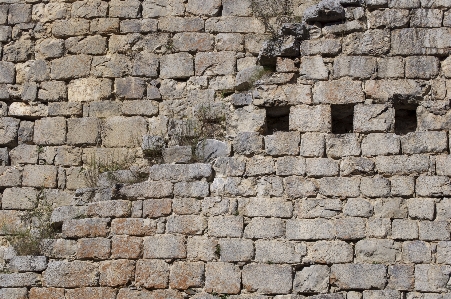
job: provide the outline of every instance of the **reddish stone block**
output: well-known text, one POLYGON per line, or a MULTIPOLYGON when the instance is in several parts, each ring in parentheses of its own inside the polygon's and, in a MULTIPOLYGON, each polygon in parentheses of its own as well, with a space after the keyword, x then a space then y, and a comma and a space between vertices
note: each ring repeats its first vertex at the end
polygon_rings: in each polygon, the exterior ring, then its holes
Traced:
POLYGON ((142 253, 143 245, 142 238, 129 236, 123 235, 125 236, 113 236, 112 241, 111 258, 114 259, 120 258, 129 259, 136 259, 140 257, 142 253))
POLYGON ((145 217, 156 218, 164 216, 171 214, 172 208, 172 200, 170 199, 149 199, 151 200, 147 200, 143 201, 143 216, 145 217))
POLYGON ((110 240, 105 238, 90 238, 86 239, 78 239, 77 258, 80 259, 108 259, 110 255, 110 240))
POLYGON ((169 265, 165 262, 161 260, 141 260, 137 262, 136 269, 136 286, 148 288, 159 288, 163 289, 168 287, 169 269, 169 265))
POLYGON ((122 218, 120 219, 114 219, 111 224, 111 230, 112 234, 122 235, 141 236, 147 236, 154 235, 156 231, 156 222, 150 219, 126 218, 122 218))
POLYGON ((65 298, 65 290, 62 288, 31 288, 29 292, 28 298, 31 299, 58 299, 65 298))
POLYGON ((203 287, 205 274, 205 267, 203 262, 175 262, 171 268, 170 279, 170 287, 172 288, 185 290, 192 287, 203 287))
POLYGON ((107 261, 101 262, 99 267, 100 273, 100 282, 99 280, 101 286, 108 286, 113 287, 124 286, 133 281, 135 269, 135 262, 127 260, 114 260, 112 261, 107 261))
POLYGON ((85 219, 76 219, 64 221, 62 228, 62 233, 65 238, 72 238, 95 237, 106 237, 109 232, 108 224, 110 221, 110 219, 104 218, 95 218, 91 219, 87 218, 85 219))

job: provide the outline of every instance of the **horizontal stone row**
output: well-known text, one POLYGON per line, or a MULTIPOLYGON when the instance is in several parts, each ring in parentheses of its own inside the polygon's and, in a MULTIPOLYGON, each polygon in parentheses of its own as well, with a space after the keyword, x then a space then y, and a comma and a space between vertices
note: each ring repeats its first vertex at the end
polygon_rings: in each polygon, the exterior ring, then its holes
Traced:
MULTIPOLYGON (((205 264, 201 262, 174 262, 171 266, 160 260, 143 260, 133 261, 122 259, 97 263, 78 261, 71 262, 61 261, 50 261, 42 276, 42 282, 44 287, 55 287, 72 288, 101 286, 102 287, 124 287, 131 282, 138 287, 157 289, 163 289, 169 286, 174 289, 185 290, 189 288, 203 288, 207 293, 238 294, 241 290, 241 282, 243 290, 260 294, 321 293, 327 293, 330 287, 335 287, 339 290, 349 290, 384 289, 388 282, 388 289, 378 293, 383 296, 375 298, 399 298, 400 294, 399 290, 414 290, 426 292, 446 292, 448 275, 451 270, 450 266, 442 265, 397 265, 388 267, 383 265, 373 264, 337 264, 330 267, 323 265, 306 266, 294 271, 290 265, 252 264, 243 265, 242 270, 237 265, 221 262, 210 262, 205 264)), ((33 273, 0 274, 0 287, 13 287, 36 286, 40 278, 37 274, 33 273)), ((183 298, 180 294, 172 298, 183 298)), ((66 290, 70 293, 78 290, 66 290)), ((148 291, 142 290, 143 295, 148 291)), ((178 291, 172 290, 176 295, 178 291)))

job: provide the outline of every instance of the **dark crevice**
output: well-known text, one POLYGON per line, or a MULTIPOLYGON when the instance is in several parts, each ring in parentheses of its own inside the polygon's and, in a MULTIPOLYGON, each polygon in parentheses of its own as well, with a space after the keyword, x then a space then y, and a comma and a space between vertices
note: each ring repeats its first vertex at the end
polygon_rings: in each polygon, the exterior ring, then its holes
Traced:
POLYGON ((266 108, 266 135, 271 135, 278 131, 287 132, 289 131, 289 117, 290 107, 272 107, 270 108, 266 108))
POLYGON ((338 105, 331 105, 332 117, 332 133, 337 134, 353 133, 353 126, 354 108, 354 104, 342 104, 338 105))

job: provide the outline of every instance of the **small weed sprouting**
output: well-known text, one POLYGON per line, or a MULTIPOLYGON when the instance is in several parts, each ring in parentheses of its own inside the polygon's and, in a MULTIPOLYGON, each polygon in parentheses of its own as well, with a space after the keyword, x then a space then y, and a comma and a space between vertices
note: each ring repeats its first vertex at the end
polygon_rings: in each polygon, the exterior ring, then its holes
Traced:
POLYGON ((284 23, 288 23, 294 21, 296 17, 293 14, 293 5, 292 0, 251 0, 251 8, 253 15, 261 21, 264 25, 267 33, 271 34, 273 39, 279 35, 279 30, 280 26, 284 23))
POLYGON ((172 120, 169 125, 172 130, 172 143, 182 146, 190 146, 192 150, 192 157, 191 162, 205 162, 203 158, 197 153, 203 152, 203 148, 207 139, 221 139, 225 137, 226 125, 225 127, 226 117, 222 107, 219 109, 215 109, 209 105, 207 106, 201 105, 199 109, 196 111, 194 119, 186 119, 180 122, 172 120))
POLYGON ((80 171, 83 173, 85 182, 87 186, 93 188, 98 186, 99 176, 104 173, 108 173, 108 179, 113 183, 132 183, 142 181, 143 179, 140 173, 131 170, 131 167, 136 160, 136 156, 125 155, 125 157, 121 157, 113 153, 105 158, 101 159, 94 154, 89 157, 89 160, 80 171), (128 178, 125 182, 114 173, 120 170, 130 171, 130 174, 126 176, 128 178))
POLYGON ((37 196, 37 204, 35 208, 26 212, 20 217, 24 227, 19 227, 6 222, 2 223, 1 227, 6 239, 15 250, 18 255, 37 255, 42 254, 41 245, 42 240, 47 239, 52 239, 56 237, 57 231, 51 222, 51 217, 53 210, 52 204, 47 199, 44 194, 42 189, 37 196))
POLYGON ((215 248, 215 252, 214 252, 217 257, 219 258, 221 254, 221 248, 219 244, 217 244, 215 248))

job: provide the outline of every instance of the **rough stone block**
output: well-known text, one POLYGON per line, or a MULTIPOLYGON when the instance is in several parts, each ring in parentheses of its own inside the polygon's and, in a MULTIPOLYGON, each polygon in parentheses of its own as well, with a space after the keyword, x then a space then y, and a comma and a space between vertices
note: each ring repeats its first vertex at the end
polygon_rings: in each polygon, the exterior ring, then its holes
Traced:
MULTIPOLYGON (((81 299, 89 297, 89 298, 96 299, 115 299, 116 297, 116 290, 112 288, 104 287, 82 287, 84 288, 71 289, 67 289, 66 292, 66 298, 69 299, 81 299)), ((63 290, 64 293, 64 289, 54 289, 57 290, 63 290)))
POLYGON ((168 164, 164 165, 155 165, 150 168, 150 179, 156 181, 161 180, 182 181, 186 181, 199 180, 203 178, 209 178, 212 173, 212 169, 210 164, 206 164, 196 163, 197 164, 177 165, 172 165, 168 164))
POLYGON ((376 58, 371 57, 359 56, 340 56, 335 59, 334 64, 334 71, 333 75, 335 78, 348 77, 356 78, 361 79, 366 79, 371 78, 377 69, 376 64, 376 58))
POLYGON ((143 205, 142 212, 144 217, 156 218, 169 215, 171 214, 171 207, 172 201, 169 199, 148 199, 150 200, 145 200, 143 201, 143 205))
POLYGON ((387 53, 390 49, 390 31, 381 29, 376 29, 372 30, 368 30, 364 32, 360 32, 352 33, 346 36, 343 41, 343 53, 349 55, 372 55, 376 56, 381 55, 387 53))
POLYGON ((241 272, 238 266, 229 263, 215 262, 207 263, 205 269, 205 291, 210 292, 222 293, 229 294, 236 294, 240 292, 241 278, 241 272))
POLYGON ((269 199, 261 198, 254 198, 244 199, 238 199, 238 208, 239 212, 245 216, 252 217, 273 217, 290 218, 292 215, 292 203, 283 199, 273 198, 269 199))
MULTIPOLYGON (((142 253, 142 238, 129 236, 113 236, 111 240, 111 258, 114 259, 136 259, 140 257, 142 253)), ((114 234, 114 230, 112 227, 112 231, 114 234)))
POLYGON ((429 244, 425 242, 421 241, 413 241, 411 242, 404 242, 402 245, 403 261, 410 263, 427 263, 431 262, 431 249, 429 244))
POLYGON ((272 238, 282 237, 285 233, 285 224, 282 219, 272 218, 261 218, 257 217, 252 219, 246 227, 244 231, 244 238, 256 238, 258 239, 263 238, 267 239, 272 238))
POLYGON ((321 264, 326 264, 347 263, 352 262, 354 254, 353 249, 351 245, 343 241, 319 241, 312 244, 308 247, 308 254, 306 259, 321 264))
POLYGON ((356 261, 359 263, 366 263, 370 264, 381 263, 394 263, 400 253, 400 249, 395 245, 393 240, 369 239, 358 241, 355 246, 356 256, 356 261))
POLYGON ((144 252, 143 257, 148 259, 150 258, 163 259, 182 258, 186 258, 186 251, 185 238, 182 236, 171 235, 158 235, 144 238, 144 252))
POLYGON ((361 180, 360 189, 363 195, 367 196, 368 197, 386 197, 390 195, 390 181, 387 179, 380 176, 376 176, 372 178, 368 177, 362 177, 361 180))
POLYGON ((413 14, 410 23, 410 27, 441 27, 442 23, 443 14, 442 10, 438 9, 415 9, 414 11, 413 9, 413 14))
POLYGON ((444 54, 448 53, 448 49, 451 44, 448 39, 451 35, 451 28, 406 28, 392 31, 391 46, 391 53, 397 55, 425 55, 444 54))
POLYGON ((350 178, 340 177, 342 178, 322 178, 318 180, 319 186, 319 192, 323 195, 327 196, 340 197, 358 197, 360 194, 359 185, 360 187, 360 178, 356 177, 350 178))
POLYGON ((217 216, 208 218, 208 232, 210 236, 221 237, 241 237, 243 232, 243 218, 240 216, 217 216))
POLYGON ((235 73, 236 63, 235 52, 223 51, 225 52, 217 52, 199 53, 196 55, 195 62, 196 75, 200 76, 203 75, 227 75, 235 73))
MULTIPOLYGON (((50 299, 55 299, 64 298, 65 294, 65 290, 61 288, 42 288, 36 287, 30 289, 28 294, 28 298, 30 299, 41 299, 45 298, 50 299)), ((26 296, 26 292, 25 291, 25 295, 23 298, 27 298, 26 296)), ((75 299, 72 297, 67 297, 73 299, 75 299)), ((23 299, 21 297, 17 297, 21 299, 23 299)), ((9 298, 8 296, 4 298, 9 298)))
POLYGON ((98 278, 99 272, 97 264, 91 262, 77 261, 70 262, 64 261, 50 261, 47 268, 43 273, 43 279, 46 287, 54 287, 71 288, 89 286, 96 286, 98 282, 98 278))
POLYGON ((181 182, 175 183, 174 188, 174 194, 175 196, 184 197, 189 197, 200 198, 205 197, 209 195, 209 185, 207 182, 201 181, 197 181, 193 182, 181 182))
POLYGON ((159 260, 138 260, 136 266, 135 280, 137 286, 140 287, 158 289, 163 289, 168 287, 169 277, 169 265, 165 261, 159 260))
POLYGON ((324 219, 307 219, 303 220, 287 220, 286 225, 286 237, 291 240, 312 240, 331 239, 335 237, 335 229, 333 226, 332 222, 324 219))
POLYGON ((285 191, 289 198, 294 198, 314 196, 317 194, 317 187, 315 183, 311 180, 306 179, 302 177, 292 176, 293 177, 288 177, 284 179, 285 191))
POLYGON ((364 105, 357 104, 354 108, 354 132, 368 133, 371 132, 389 132, 393 131, 394 127, 395 117, 395 110, 386 106, 382 104, 364 105))
POLYGON ((359 264, 337 264, 331 266, 331 273, 332 283, 338 287, 343 290, 355 289, 359 290, 372 289, 384 289, 386 282, 386 267, 383 265, 359 264))
POLYGON ((238 154, 248 155, 253 154, 258 154, 262 152, 263 146, 263 137, 259 133, 255 132, 239 132, 234 139, 233 146, 234 151, 238 154))
POLYGON ((98 143, 100 136, 101 124, 98 118, 91 117, 85 118, 73 118, 67 120, 67 143, 73 145, 93 145, 98 143))
POLYGON ((38 200, 38 192, 36 189, 28 187, 24 187, 22 188, 8 188, 4 190, 2 198, 2 209, 7 210, 30 210, 35 208, 37 204, 38 200))
POLYGON ((202 236, 194 236, 187 239, 187 256, 190 260, 197 261, 201 260, 204 261, 211 261, 217 258, 217 253, 216 255, 217 250, 218 240, 202 236))
POLYGON ((184 290, 194 287, 203 287, 205 278, 205 266, 203 262, 175 262, 172 267, 169 279, 170 281, 170 287, 172 288, 184 290))
POLYGON ((191 55, 187 53, 179 53, 177 54, 172 54, 166 55, 161 58, 160 65, 161 72, 160 75, 163 78, 184 78, 189 77, 194 75, 194 70, 193 59, 191 55))
POLYGON ((407 205, 409 213, 410 218, 414 219, 429 220, 433 220, 435 212, 435 200, 433 199, 421 198, 411 198, 407 199, 407 205))
MULTIPOLYGON (((430 167, 430 160, 428 156, 422 155, 413 155, 409 156, 405 155, 401 155, 397 156, 379 156, 375 158, 376 168, 380 174, 403 175, 409 175, 417 173, 427 173, 430 167)), ((426 184, 426 181, 431 182, 435 179, 421 179, 422 183, 426 184)), ((424 189, 424 195, 429 193, 424 189)))
POLYGON ((417 224, 419 224, 419 240, 432 241, 450 240, 450 231, 448 223, 445 221, 435 221, 421 221, 417 224))
POLYGON ((221 17, 209 18, 205 23, 205 32, 220 32, 225 33, 229 32, 238 33, 265 33, 265 28, 264 24, 260 21, 252 17, 242 17, 228 16, 226 17, 221 17))
POLYGON ((309 80, 327 80, 329 76, 329 71, 324 62, 322 56, 306 56, 301 58, 301 64, 299 70, 301 78, 309 80))
POLYGON ((111 17, 124 18, 136 18, 139 16, 139 12, 141 5, 140 1, 136 0, 112 0, 109 4, 109 16, 111 17))
POLYGON ((418 226, 417 221, 410 220, 406 219, 394 219, 392 223, 392 235, 393 239, 408 240, 413 240, 418 238, 418 226))
POLYGON ((275 134, 271 135, 265 137, 265 150, 268 155, 276 156, 283 155, 298 155, 299 153, 300 134, 297 132, 276 132, 275 134))
POLYGON ((389 278, 387 288, 397 290, 412 290, 414 285, 414 265, 399 264, 397 265, 392 265, 388 267, 388 272, 389 278))
POLYGON ((193 215, 172 215, 167 218, 166 231, 169 233, 177 233, 187 235, 198 234, 202 234, 206 227, 206 221, 204 217, 193 215))
POLYGON ((218 244, 219 252, 217 252, 220 256, 220 260, 224 262, 240 262, 251 261, 254 256, 254 248, 252 240, 241 239, 237 239, 233 238, 234 239, 221 239, 218 244))
POLYGON ((84 78, 73 80, 68 86, 68 97, 69 101, 78 102, 85 102, 106 100, 107 98, 111 96, 112 84, 111 79, 101 78, 84 78))
POLYGON ((372 216, 373 212, 373 208, 372 204, 368 201, 364 199, 355 199, 349 198, 343 208, 343 213, 348 216, 357 217, 368 217, 372 216))
POLYGON ((451 272, 451 266, 447 265, 415 265, 415 290, 425 292, 446 292, 449 279, 449 276, 451 272))
POLYGON ((391 192, 392 196, 410 196, 414 193, 415 179, 412 177, 394 176, 390 178, 391 186, 391 192))
POLYGON ((361 239, 365 237, 365 221, 363 218, 353 217, 344 217, 346 218, 341 218, 334 221, 334 225, 336 233, 336 238, 343 240, 352 240, 361 239))
POLYGON ((331 113, 330 106, 322 105, 312 106, 301 105, 295 106, 290 108, 289 122, 290 130, 300 131, 301 132, 329 132, 331 129, 331 113))
POLYGON ((312 159, 306 159, 306 172, 308 176, 315 177, 320 177, 335 176, 339 174, 339 163, 334 160, 326 158, 314 158, 312 159))
POLYGON ((329 278, 330 270, 328 266, 320 265, 312 265, 314 266, 304 267, 301 271, 297 271, 295 278, 293 282, 293 290, 297 292, 304 293, 327 293, 329 288, 329 278))
POLYGON ((254 291, 265 294, 288 294, 292 288, 292 271, 290 266, 286 265, 276 265, 254 264, 244 265, 243 272, 243 286, 247 291, 254 292, 254 291))
POLYGON ((137 116, 131 117, 119 117, 115 117, 107 118, 104 123, 104 129, 102 132, 102 137, 103 145, 107 147, 133 147, 140 141, 137 139, 146 134, 147 128, 147 124, 146 120, 142 117, 137 116))
POLYGON ((289 157, 281 157, 276 160, 276 173, 278 176, 297 175, 301 176, 305 174, 306 165, 305 163, 305 159, 301 157, 293 157, 287 156, 289 157))
POLYGON ((421 176, 417 178, 416 183, 416 191, 419 196, 426 197, 436 197, 447 196, 451 194, 451 190, 450 181, 448 177, 442 176, 428 176, 424 175, 426 176, 421 176))
POLYGON ((87 55, 82 54, 78 55, 71 55, 53 60, 51 64, 51 75, 52 79, 60 80, 59 79, 65 80, 77 78, 81 77, 85 77, 89 75, 91 66, 91 57, 87 55))
POLYGON ((77 259, 108 259, 110 256, 110 240, 105 238, 87 238, 85 239, 79 239, 77 245, 78 245, 77 252, 77 259))
POLYGON ((318 82, 315 85, 313 89, 313 102, 323 104, 341 104, 358 103, 364 101, 364 96, 361 83, 357 81, 353 81, 346 79, 341 79, 341 80, 318 82))
POLYGON ((114 234, 121 235, 144 236, 153 235, 156 231, 156 223, 150 219, 128 218, 124 218, 120 219, 113 219, 111 223, 111 233, 114 234))
POLYGON ((304 255, 306 254, 306 246, 303 244, 297 244, 293 242, 270 240, 259 240, 255 242, 255 261, 265 263, 299 263, 304 255))
POLYGON ((90 219, 88 218, 86 219, 76 219, 64 221, 62 228, 62 233, 65 238, 72 238, 95 237, 105 237, 108 235, 109 231, 108 225, 111 219, 94 218, 90 219))
POLYGON ((182 15, 185 11, 185 6, 182 0, 171 0, 167 1, 155 0, 145 0, 142 5, 143 9, 143 18, 150 18, 166 16, 177 15, 182 15))
POLYGON ((135 273, 135 262, 127 260, 114 260, 110 261, 105 261, 100 263, 99 270, 100 274, 99 283, 102 286, 106 286, 115 287, 124 286, 132 281, 135 273))

